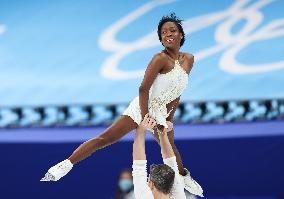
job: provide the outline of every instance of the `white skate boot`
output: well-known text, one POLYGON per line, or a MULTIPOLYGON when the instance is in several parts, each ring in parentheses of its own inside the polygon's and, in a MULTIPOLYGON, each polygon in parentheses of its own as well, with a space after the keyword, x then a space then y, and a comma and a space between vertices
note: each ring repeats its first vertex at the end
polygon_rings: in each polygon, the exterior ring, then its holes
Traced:
POLYGON ((184 176, 181 177, 184 179, 185 189, 192 194, 202 197, 204 197, 203 194, 203 190, 201 186, 190 176, 190 172, 185 168, 187 174, 184 176))
POLYGON ((70 161, 70 160, 67 159, 63 161, 50 168, 43 178, 39 181, 57 181, 64 176, 72 169, 73 165, 70 161))

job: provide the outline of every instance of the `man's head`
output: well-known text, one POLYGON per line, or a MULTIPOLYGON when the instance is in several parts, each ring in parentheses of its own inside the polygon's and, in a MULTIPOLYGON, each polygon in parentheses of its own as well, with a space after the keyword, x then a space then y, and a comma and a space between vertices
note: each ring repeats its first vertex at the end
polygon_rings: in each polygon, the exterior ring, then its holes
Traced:
POLYGON ((152 164, 150 168, 150 174, 148 184, 153 193, 158 192, 165 194, 169 194, 172 188, 174 182, 175 174, 174 170, 170 167, 168 165, 162 164, 152 164))

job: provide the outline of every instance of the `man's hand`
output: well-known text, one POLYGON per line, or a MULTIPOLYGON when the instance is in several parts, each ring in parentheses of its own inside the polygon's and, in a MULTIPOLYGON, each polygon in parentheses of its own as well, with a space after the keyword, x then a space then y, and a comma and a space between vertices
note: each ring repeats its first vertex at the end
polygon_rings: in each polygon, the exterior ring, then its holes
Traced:
POLYGON ((173 123, 169 121, 166 122, 168 126, 168 128, 163 128, 163 131, 159 131, 159 128, 158 131, 159 135, 167 135, 168 132, 172 131, 173 127, 173 123))
POLYGON ((173 123, 169 121, 166 122, 168 126, 168 128, 164 128, 164 129, 163 133, 167 133, 171 131, 172 131, 173 127, 173 123))
POLYGON ((142 122, 140 123, 139 128, 146 131, 148 129, 153 129, 156 125, 156 121, 150 117, 148 113, 147 113, 144 118, 142 122))
POLYGON ((159 134, 163 132, 165 129, 163 125, 157 124, 154 128, 153 130, 156 130, 159 134))

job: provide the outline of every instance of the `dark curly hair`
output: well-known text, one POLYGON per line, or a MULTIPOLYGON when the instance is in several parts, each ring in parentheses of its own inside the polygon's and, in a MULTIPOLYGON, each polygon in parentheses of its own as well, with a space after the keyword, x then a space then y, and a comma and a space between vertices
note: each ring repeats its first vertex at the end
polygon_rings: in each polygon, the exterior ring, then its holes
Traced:
POLYGON ((158 190, 163 193, 165 194, 169 194, 172 188, 174 182, 175 174, 174 170, 172 168, 165 164, 154 164, 150 166, 150 179, 154 184, 157 189, 158 190))
POLYGON ((184 21, 180 19, 174 14, 176 13, 172 13, 170 14, 162 17, 162 18, 159 22, 158 26, 158 30, 157 31, 160 42, 162 42, 161 31, 161 29, 164 23, 169 22, 174 22, 178 29, 180 33, 182 33, 183 38, 181 39, 180 46, 182 46, 184 44, 185 40, 185 35, 182 25, 182 21, 184 21))

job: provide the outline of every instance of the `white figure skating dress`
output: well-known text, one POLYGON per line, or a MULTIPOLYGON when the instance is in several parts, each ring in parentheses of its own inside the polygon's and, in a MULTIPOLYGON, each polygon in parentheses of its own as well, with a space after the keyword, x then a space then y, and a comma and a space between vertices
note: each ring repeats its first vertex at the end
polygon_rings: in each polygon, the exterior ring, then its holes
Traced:
MULTIPOLYGON (((155 119, 158 124, 162 125, 166 128, 168 128, 166 123, 166 119, 169 115, 172 110, 171 109, 168 113, 166 105, 168 104, 180 96, 187 86, 188 82, 188 75, 184 68, 180 64, 178 60, 175 60, 174 66, 172 70, 164 74, 159 73, 153 83, 150 89, 149 94, 149 99, 148 103, 149 115, 151 118, 155 119)), ((138 126, 142 122, 141 111, 139 103, 139 96, 137 96, 129 105, 127 109, 125 110, 123 114, 131 117, 138 126)))

